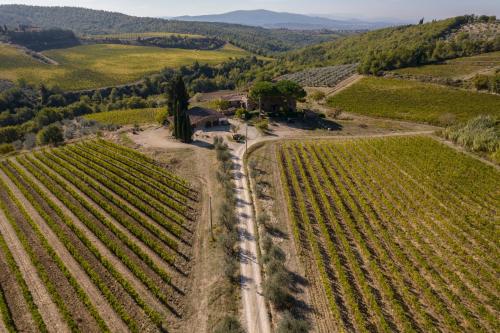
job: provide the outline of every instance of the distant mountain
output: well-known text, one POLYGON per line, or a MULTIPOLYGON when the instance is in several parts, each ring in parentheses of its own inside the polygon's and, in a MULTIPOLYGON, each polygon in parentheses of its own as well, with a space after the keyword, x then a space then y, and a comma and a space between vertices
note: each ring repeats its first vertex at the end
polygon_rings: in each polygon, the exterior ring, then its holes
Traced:
POLYGON ((353 20, 337 20, 324 17, 312 16, 282 12, 276 12, 265 10, 241 10, 222 14, 193 16, 181 16, 174 19, 184 21, 209 22, 214 22, 227 23, 278 29, 282 28, 294 30, 318 30, 322 29, 337 30, 370 30, 395 25, 389 22, 370 22, 352 19, 353 20))
POLYGON ((166 32, 196 34, 218 38, 255 53, 267 55, 282 52, 336 39, 346 34, 335 34, 312 31, 299 31, 268 29, 252 26, 213 22, 189 22, 177 20, 169 20, 158 18, 136 17, 112 12, 72 7, 48 7, 17 5, 0 5, 0 25, 5 24, 9 27, 14 28, 20 24, 37 26, 45 29, 50 28, 59 28, 71 30, 78 34, 100 34, 138 32, 166 32))

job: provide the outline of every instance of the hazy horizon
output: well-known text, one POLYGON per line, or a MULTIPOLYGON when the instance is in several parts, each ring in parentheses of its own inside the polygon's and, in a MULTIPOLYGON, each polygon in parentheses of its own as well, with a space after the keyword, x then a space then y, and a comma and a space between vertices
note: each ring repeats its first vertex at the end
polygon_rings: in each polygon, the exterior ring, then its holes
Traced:
POLYGON ((307 0, 247 0, 244 4, 226 0, 189 0, 181 2, 169 0, 142 0, 139 5, 135 0, 109 0, 105 1, 93 0, 81 0, 77 2, 69 0, 40 0, 6 1, 0 0, 0 4, 20 4, 46 6, 72 6, 114 11, 136 16, 165 17, 170 17, 186 15, 201 15, 218 14, 236 10, 244 10, 261 9, 310 15, 344 18, 357 18, 366 19, 389 18, 407 20, 412 20, 424 17, 430 20, 472 13, 500 16, 500 0, 477 0, 473 2, 469 0, 445 0, 441 1, 431 0, 422 0, 418 2, 401 0, 307 0))

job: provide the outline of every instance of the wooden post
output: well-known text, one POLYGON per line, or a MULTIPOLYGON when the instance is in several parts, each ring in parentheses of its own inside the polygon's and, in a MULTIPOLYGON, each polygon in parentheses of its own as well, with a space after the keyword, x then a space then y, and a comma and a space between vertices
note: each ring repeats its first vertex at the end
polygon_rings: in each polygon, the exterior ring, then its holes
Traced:
POLYGON ((212 205, 211 203, 212 199, 210 195, 209 198, 209 215, 210 225, 210 229, 212 241, 214 241, 215 240, 213 232, 212 214, 212 205))

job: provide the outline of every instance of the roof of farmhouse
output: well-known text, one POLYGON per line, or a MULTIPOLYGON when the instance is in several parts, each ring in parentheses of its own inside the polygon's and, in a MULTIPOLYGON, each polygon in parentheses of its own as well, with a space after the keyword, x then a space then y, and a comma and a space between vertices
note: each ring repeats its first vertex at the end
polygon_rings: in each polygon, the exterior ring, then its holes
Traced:
MULTIPOLYGON (((206 118, 219 119, 225 118, 226 117, 222 114, 214 110, 206 108, 200 107, 193 107, 188 110, 187 113, 190 119, 190 124, 195 125, 205 120, 206 118)), ((168 118, 172 121, 173 121, 173 116, 172 116, 168 118)))

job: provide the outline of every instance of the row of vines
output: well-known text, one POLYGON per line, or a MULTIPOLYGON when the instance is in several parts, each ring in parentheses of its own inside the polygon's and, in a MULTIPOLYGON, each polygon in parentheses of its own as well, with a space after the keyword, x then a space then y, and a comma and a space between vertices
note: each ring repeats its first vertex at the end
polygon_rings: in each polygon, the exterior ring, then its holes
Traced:
POLYGON ((183 303, 190 266, 190 247, 196 215, 196 194, 187 182, 172 173, 152 159, 133 150, 102 140, 96 140, 19 156, 0 162, 0 270, 0 313, 3 327, 10 332, 25 331, 48 331, 94 332, 120 331, 141 332, 167 331, 172 324, 183 316, 183 303), (52 304, 57 313, 51 313, 45 302, 52 304), (31 285, 29 281, 41 281, 31 285), (45 293, 49 299, 41 298, 45 293))
POLYGON ((319 282, 313 287, 322 290, 328 304, 328 313, 338 331, 377 332, 496 332, 500 328, 498 296, 500 291, 498 259, 499 255, 498 230, 500 199, 500 174, 493 168, 452 150, 429 138, 419 137, 365 139, 309 143, 284 143, 278 150, 281 177, 295 240, 303 260, 316 267, 319 282))

